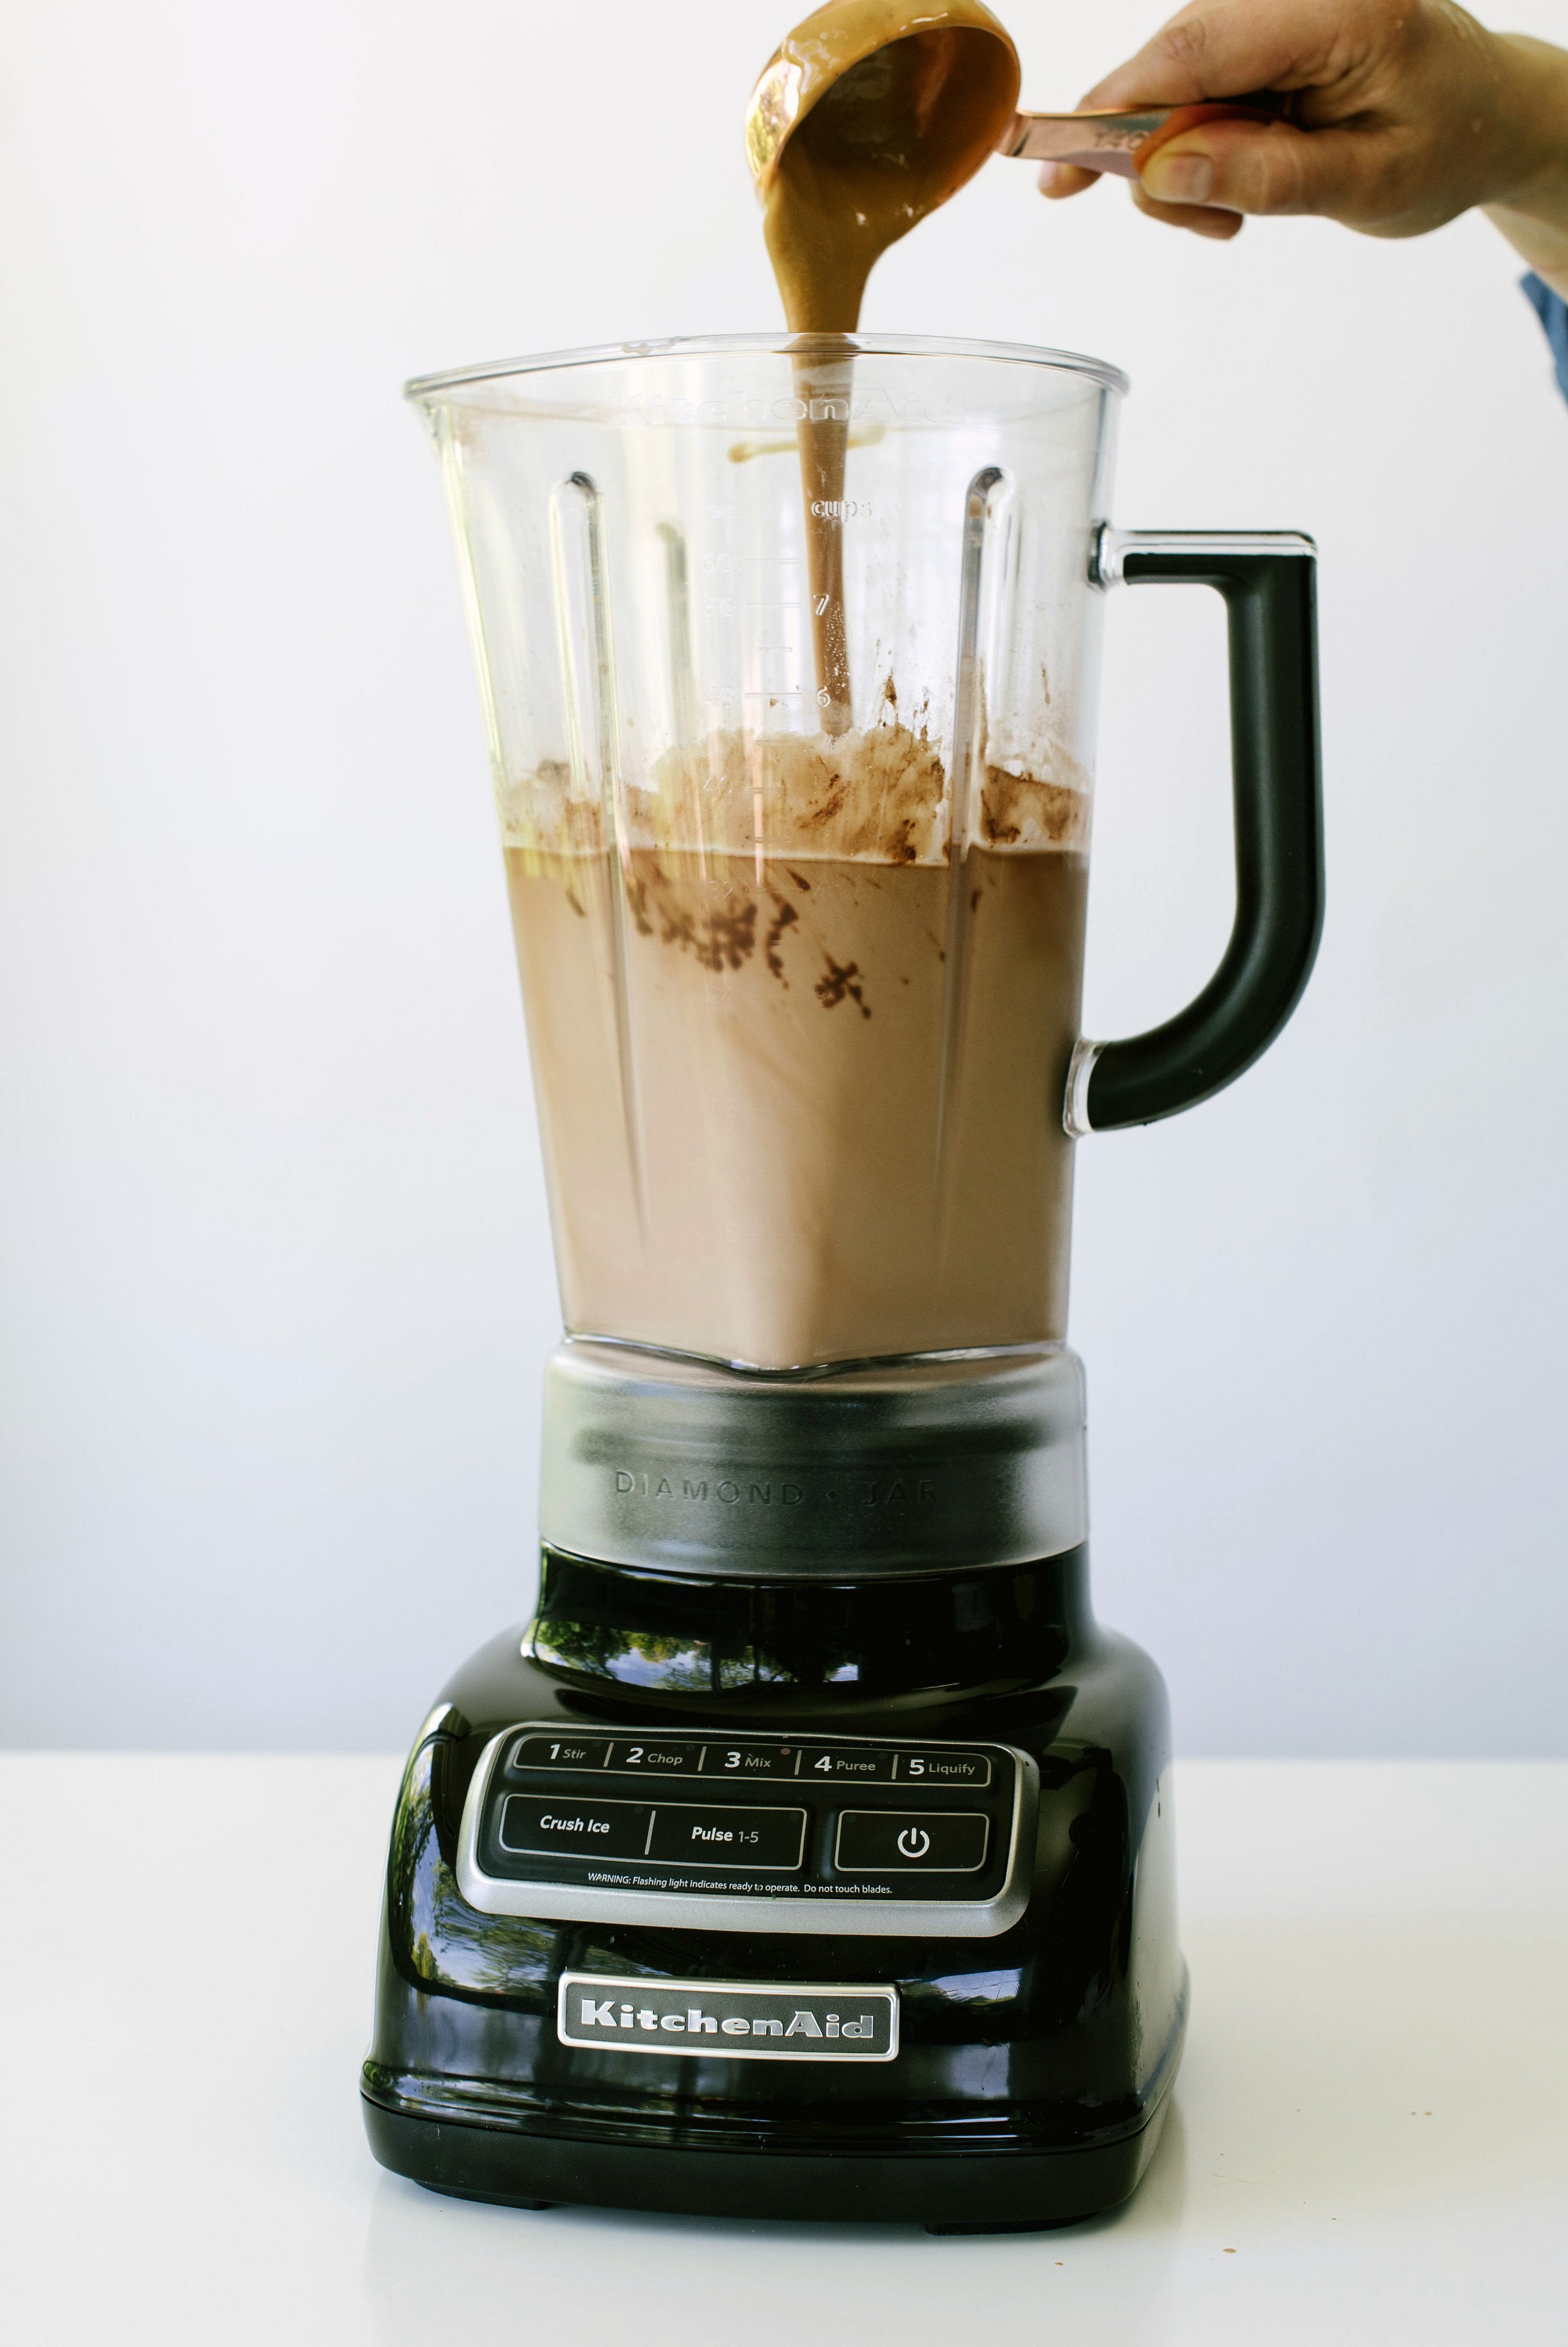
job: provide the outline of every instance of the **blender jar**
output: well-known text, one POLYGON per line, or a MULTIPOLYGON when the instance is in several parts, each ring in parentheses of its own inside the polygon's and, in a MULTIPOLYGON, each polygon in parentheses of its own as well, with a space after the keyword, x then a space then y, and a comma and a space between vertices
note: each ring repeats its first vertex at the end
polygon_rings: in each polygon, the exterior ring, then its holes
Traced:
POLYGON ((1073 1136, 1172 1112, 1227 1082, 1278 1030, 1307 979, 1321 915, 1309 543, 1302 538, 1116 534, 1106 522, 1119 372, 1066 354, 891 338, 753 336, 581 353, 431 378, 410 387, 440 451, 480 672, 568 1330, 774 1373, 847 1362, 1057 1343, 1065 1336, 1073 1136), (1078 1035, 1093 763, 1095 655, 1103 590, 1121 578, 1210 582, 1230 604, 1239 907, 1227 958, 1194 1005, 1151 1035, 1100 1048, 1078 1035))

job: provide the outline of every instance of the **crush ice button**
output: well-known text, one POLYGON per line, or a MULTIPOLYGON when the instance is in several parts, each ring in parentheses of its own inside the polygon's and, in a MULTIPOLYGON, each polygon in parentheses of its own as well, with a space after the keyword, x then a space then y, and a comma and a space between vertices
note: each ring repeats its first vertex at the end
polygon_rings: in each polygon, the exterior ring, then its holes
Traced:
POLYGON ((503 1804, 499 1833, 500 1848, 510 1854, 577 1855, 623 1859, 644 1855, 651 1810, 649 1804, 568 1795, 540 1797, 509 1794, 503 1804))

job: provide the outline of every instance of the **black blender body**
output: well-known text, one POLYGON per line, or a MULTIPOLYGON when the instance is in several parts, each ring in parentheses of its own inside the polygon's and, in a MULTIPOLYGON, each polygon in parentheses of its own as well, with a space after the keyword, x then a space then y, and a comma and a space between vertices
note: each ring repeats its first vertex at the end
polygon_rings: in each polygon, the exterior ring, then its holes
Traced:
MULTIPOLYGON (((451 1682, 409 1761, 394 1828, 374 2044, 364 2075, 366 2125, 378 2158, 437 2189, 523 2203, 572 2201, 733 2215, 917 2221, 934 2229, 1069 2221, 1126 2198, 1152 2156, 1181 2048, 1186 1986, 1175 1936, 1165 1692, 1148 1657, 1091 1620, 1082 1547, 1044 1563, 872 1583, 705 1583, 547 1554, 538 1619, 485 1647, 451 1682), (1021 1756, 1034 1779, 1023 1911, 993 1937, 945 1937, 935 1914, 919 1930, 845 1936, 831 1916, 809 1932, 702 1927, 481 1915, 465 1900, 456 1874, 464 1808, 486 1747, 521 1722, 549 1742, 573 1737, 593 1765, 557 1779, 574 1816, 643 1789, 599 1764, 601 1746, 725 1756, 742 1747, 856 1761, 1021 1756), (648 1988, 675 1981, 686 2018, 723 1983, 784 1988, 781 2019, 823 2018, 819 1983, 848 2015, 870 2002, 850 1983, 880 1983, 897 2000, 897 2057, 876 2064, 835 2060, 826 2039, 796 2039, 818 2058, 738 2059, 716 2033, 651 2053, 609 2037, 587 2048, 559 2043, 562 1978, 603 1982, 620 2017, 648 1988)), ((839 1818, 886 1816, 916 1851, 951 1819, 1009 1822, 1011 1786, 933 1789, 924 1771, 914 1780, 825 1784, 816 1805, 839 1818)), ((648 1791, 656 1810, 672 1788, 687 1815, 750 1816, 799 1800, 798 1780, 735 1783, 720 1774, 648 1791)))
MULTIPOLYGON (((376 2157, 436 2190, 486 2199, 1002 2230, 1071 2222, 1124 2200, 1153 2156, 1181 2053, 1188 1990, 1176 1932, 1168 1703, 1154 1665, 1091 1611, 1083 1372, 1050 1320, 1037 1340, 842 1358, 711 1349, 645 1325, 567 1337, 546 1368, 538 1615, 484 1646, 447 1684, 413 1747, 394 1821, 364 2115, 376 2157)), ((823 397, 845 404, 860 487, 842 507, 850 644, 893 643, 901 674, 934 677, 956 640, 947 704, 921 720, 944 750, 946 839, 907 855, 949 890, 937 1056, 980 1013, 963 976, 973 934, 967 825, 1008 743, 1055 805, 1083 803, 1093 743, 1076 712, 1103 589, 1147 579, 1206 583, 1225 600, 1229 641, 1237 911, 1225 957, 1193 1004, 1155 1030, 1017 1071, 1055 1141, 1175 1113, 1232 1081, 1280 1032, 1308 979, 1323 915, 1312 543, 1299 536, 1116 532, 1103 522, 1116 371, 1057 354, 856 338, 854 407, 841 349, 821 357, 823 397)), ((753 457, 788 464, 813 359, 757 337, 569 357, 415 385, 440 448, 466 577, 509 869, 537 876, 564 839, 596 840, 616 1112, 597 1129, 641 1199, 636 1022, 670 1015, 635 957, 654 928, 629 823, 650 820, 626 774, 661 742, 689 761, 701 706, 734 707, 731 663, 771 685, 804 654, 768 634, 784 604, 746 599, 746 565, 783 577, 799 497, 765 493, 753 457)), ((712 1231, 720 1270, 755 1299, 757 1218, 724 1228, 712 1231)), ((603 1235, 556 1172, 557 1254, 603 1235)), ((678 1298, 641 1204, 627 1244, 678 1298)), ((737 1080, 733 1031, 714 1028, 714 1100, 737 1080)), ((764 788, 757 782, 756 896, 763 895, 764 788)))

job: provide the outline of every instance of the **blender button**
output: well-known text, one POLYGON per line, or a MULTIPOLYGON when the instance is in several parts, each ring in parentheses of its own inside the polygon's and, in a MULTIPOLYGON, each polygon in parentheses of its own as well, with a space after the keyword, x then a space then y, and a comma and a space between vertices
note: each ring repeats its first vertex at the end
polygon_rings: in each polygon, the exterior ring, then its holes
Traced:
POLYGON ((620 1740, 614 1745, 609 1766, 612 1771, 661 1778, 697 1774, 702 1767, 702 1743, 654 1738, 620 1740))
POLYGON ((897 1757, 897 1778, 900 1782, 917 1783, 926 1787, 959 1786, 987 1787, 991 1779, 991 1764, 985 1753, 937 1748, 919 1751, 901 1751, 897 1757))
POLYGON ((730 1740, 707 1743, 703 1750, 702 1775, 727 1777, 737 1782, 755 1778, 794 1778, 800 1758, 799 1747, 789 1744, 768 1744, 730 1740))
POLYGON ((845 1746, 833 1748, 808 1747, 803 1751, 800 1771, 801 1780, 844 1782, 887 1782, 893 1780, 897 1757, 893 1751, 845 1746))
POLYGON ((837 1871, 884 1872, 914 1870, 948 1873, 974 1872, 983 1866, 989 1840, 989 1819, 985 1814, 955 1812, 915 1813, 845 1810, 840 1818, 834 1861, 837 1871))
POLYGON ((653 1860, 736 1870, 796 1870, 801 1863, 805 1825, 805 1810, 794 1808, 734 1808, 714 1804, 661 1804, 656 1812, 648 1854, 653 1860))
POLYGON ((578 1799, 575 1795, 535 1796, 512 1794, 503 1801, 497 1837, 501 1850, 509 1854, 640 1858, 645 1854, 652 1812, 651 1805, 642 1802, 578 1799))
POLYGON ((598 1769, 603 1767, 610 1749, 608 1738, 539 1735, 520 1737, 511 1752, 508 1767, 513 1769, 598 1769))

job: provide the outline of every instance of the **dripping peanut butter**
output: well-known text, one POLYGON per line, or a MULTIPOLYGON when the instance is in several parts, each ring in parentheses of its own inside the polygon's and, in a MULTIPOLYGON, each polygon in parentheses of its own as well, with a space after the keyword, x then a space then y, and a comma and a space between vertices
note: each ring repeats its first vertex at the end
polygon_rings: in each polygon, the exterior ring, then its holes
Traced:
MULTIPOLYGON (((802 337, 847 335, 855 331, 869 272, 880 255, 962 186, 991 152, 1015 109, 1020 78, 1016 50, 1001 26, 979 0, 921 8, 906 0, 830 0, 788 35, 755 85, 747 114, 748 155, 764 208, 764 235, 790 330, 802 337)), ((844 613, 841 530, 829 517, 844 500, 850 363, 820 352, 801 357, 815 395, 799 431, 815 665, 825 732, 841 733, 853 723, 853 687, 844 613)))

